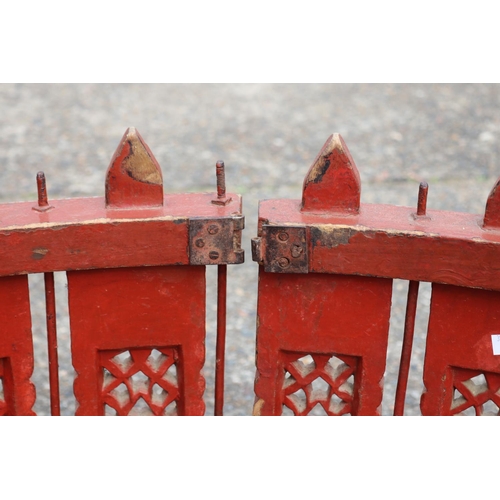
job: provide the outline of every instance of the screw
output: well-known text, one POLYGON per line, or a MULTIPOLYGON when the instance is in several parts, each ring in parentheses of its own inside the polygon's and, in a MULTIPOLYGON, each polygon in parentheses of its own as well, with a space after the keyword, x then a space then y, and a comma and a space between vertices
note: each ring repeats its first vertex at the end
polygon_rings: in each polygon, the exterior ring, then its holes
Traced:
POLYGON ((210 225, 207 230, 209 234, 214 235, 218 233, 219 229, 216 225, 210 225))
POLYGON ((290 265, 290 261, 287 258, 283 257, 279 259, 278 260, 278 264, 281 268, 285 268, 289 266, 290 265))
POLYGON ((292 257, 297 258, 303 253, 303 249, 302 247, 298 245, 294 245, 292 248, 291 253, 292 257))
POLYGON ((195 241, 195 245, 199 248, 203 248, 205 245, 205 244, 204 240, 200 238, 195 241))
POLYGON ((289 239, 289 235, 285 232, 280 232, 278 235, 278 239, 283 242, 288 240, 289 239))
POLYGON ((219 258, 219 253, 216 251, 213 251, 209 252, 209 257, 211 260, 215 260, 219 258))

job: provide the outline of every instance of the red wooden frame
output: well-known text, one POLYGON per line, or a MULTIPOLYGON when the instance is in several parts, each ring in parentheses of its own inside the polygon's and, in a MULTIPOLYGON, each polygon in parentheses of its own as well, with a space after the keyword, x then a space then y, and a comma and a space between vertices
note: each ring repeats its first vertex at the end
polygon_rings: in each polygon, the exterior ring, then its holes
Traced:
POLYGON ((4 309, 4 332, 0 339, 0 414, 33 414, 34 390, 29 380, 33 369, 27 273, 45 273, 52 415, 59 415, 57 351, 53 271, 67 271, 73 365, 77 373, 74 387, 78 415, 103 415, 107 412, 119 414, 204 415, 203 393, 205 382, 201 374, 205 356, 205 265, 219 265, 218 302, 221 308, 218 330, 216 414, 222 414, 225 319, 225 265, 244 262, 240 243, 243 226, 241 196, 225 192, 223 161, 217 163, 217 193, 164 194, 160 166, 136 129, 130 128, 125 133, 112 159, 106 175, 105 197, 49 201, 43 172, 37 175, 38 203, 16 203, 0 205, 0 247, 8 258, 0 259, 0 308, 4 309))
MULTIPOLYGON (((427 391, 422 398, 423 414, 449 415, 459 408, 474 407, 477 414, 488 413, 484 408, 499 403, 500 356, 492 353, 491 334, 500 333, 500 308, 497 296, 500 288, 500 210, 500 180, 495 186, 488 199, 484 216, 426 209, 428 184, 421 183, 417 208, 360 204, 360 178, 353 159, 341 137, 334 133, 325 144, 305 177, 302 200, 266 200, 259 204, 259 236, 253 240, 253 257, 260 265, 258 310, 255 415, 280 415, 288 406, 297 415, 306 415, 319 406, 329 414, 378 414, 382 391, 376 388, 384 373, 389 315, 391 279, 410 279, 404 341, 395 409, 395 415, 403 415, 419 280, 434 282, 424 376, 427 391), (324 367, 325 356, 362 358, 362 367, 377 366, 376 371, 355 383, 353 395, 345 395, 342 411, 328 411, 339 407, 339 394, 324 367), (294 362, 295 377, 287 367, 290 352, 311 355, 308 366, 294 362), (357 405, 365 393, 377 393, 370 407, 357 405), (289 403, 290 398, 297 399, 303 387, 302 406, 289 403), (313 396, 315 383, 323 386, 322 397, 313 396), (348 283, 351 290, 341 293, 341 283, 348 283), (461 394, 453 398, 453 387, 461 394), (371 334, 376 340, 367 344, 371 334)), ((344 363, 356 372, 358 364, 344 363)))

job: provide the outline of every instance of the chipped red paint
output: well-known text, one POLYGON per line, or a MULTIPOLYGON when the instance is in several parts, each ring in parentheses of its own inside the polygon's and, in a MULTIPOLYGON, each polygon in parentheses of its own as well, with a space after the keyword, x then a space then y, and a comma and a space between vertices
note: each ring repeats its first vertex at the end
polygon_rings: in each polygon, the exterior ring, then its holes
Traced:
POLYGON ((52 415, 60 414, 55 307, 54 271, 67 271, 72 353, 72 359, 77 375, 74 386, 78 415, 131 414, 175 415, 203 415, 205 410, 204 393, 205 381, 201 373, 205 359, 205 307, 206 301, 205 264, 219 265, 217 375, 216 412, 222 415, 225 335, 226 264, 243 262, 244 255, 240 245, 244 219, 241 213, 241 196, 226 193, 223 162, 217 163, 217 193, 163 194, 162 174, 157 161, 138 132, 131 127, 125 133, 112 159, 106 175, 105 197, 48 201, 45 173, 37 173, 38 203, 17 203, 0 205, 0 244, 9 257, 0 261, 0 307, 5 329, 0 338, 0 414, 32 414, 35 392, 30 380, 33 364, 29 300, 26 273, 45 273, 46 311, 52 415), (205 244, 193 249, 194 236, 205 244))
POLYGON ((289 209, 282 210, 281 200, 271 200, 261 203, 259 214, 261 233, 260 252, 264 265, 259 274, 258 325, 254 415, 280 415, 289 411, 296 415, 306 415, 319 409, 327 415, 379 415, 382 398, 382 380, 385 369, 392 287, 392 280, 328 274, 308 274, 312 247, 306 241, 310 222, 329 223, 333 217, 341 218, 346 225, 359 210, 360 187, 359 174, 344 141, 337 133, 330 137, 314 162, 304 182, 302 203, 292 202, 289 209))
POLYGON ((106 208, 125 208, 155 206, 161 206, 163 202, 163 188, 161 168, 151 151, 135 128, 131 127, 125 133, 113 156, 106 175, 106 208))
POLYGON ((326 142, 313 163, 304 181, 301 212, 321 212, 346 214, 358 212, 360 204, 361 184, 358 170, 345 143, 339 134, 333 134, 326 142))
POLYGON ((424 415, 453 415, 469 410, 478 415, 489 412, 488 403, 492 406, 500 407, 500 356, 493 353, 492 335, 500 335, 500 292, 474 289, 437 284, 433 284, 429 324, 423 377, 426 390, 422 396, 421 408, 424 415))
POLYGON ((252 241, 253 259, 260 263, 257 334, 257 348, 254 415, 307 414, 320 411, 330 415, 379 413, 382 394, 381 382, 385 367, 392 278, 410 280, 403 347, 394 414, 403 415, 420 281, 433 282, 433 291, 424 372, 425 393, 422 397, 422 413, 428 415, 450 415, 470 411, 478 415, 500 413, 500 355, 492 351, 492 335, 500 333, 500 192, 498 181, 488 199, 484 216, 427 209, 428 184, 421 183, 416 208, 360 203, 360 181, 355 164, 342 138, 335 133, 326 142, 305 178, 302 200, 268 200, 260 202, 258 236, 252 241))

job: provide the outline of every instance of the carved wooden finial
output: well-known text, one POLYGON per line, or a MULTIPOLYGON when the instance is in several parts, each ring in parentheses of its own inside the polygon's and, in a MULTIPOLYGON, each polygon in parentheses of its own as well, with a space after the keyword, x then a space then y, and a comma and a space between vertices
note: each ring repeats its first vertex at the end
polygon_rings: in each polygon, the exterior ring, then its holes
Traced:
POLYGON ((484 219, 483 224, 483 228, 488 229, 500 229, 500 178, 499 178, 490 193, 486 203, 484 219))
POLYGON ((105 191, 106 197, 106 208, 125 208, 163 206, 163 185, 161 169, 153 154, 139 133, 134 127, 130 127, 126 131, 114 154, 107 171, 105 191))
POLYGON ((303 184, 302 211, 307 212, 325 211, 348 214, 359 213, 361 187, 360 176, 354 161, 345 143, 340 134, 333 134, 328 139, 310 168, 303 184))

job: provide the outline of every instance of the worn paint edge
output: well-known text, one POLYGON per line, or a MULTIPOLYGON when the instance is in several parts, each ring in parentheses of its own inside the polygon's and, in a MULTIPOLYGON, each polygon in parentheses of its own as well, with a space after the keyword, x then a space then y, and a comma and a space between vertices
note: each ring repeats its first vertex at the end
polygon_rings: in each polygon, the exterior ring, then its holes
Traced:
POLYGON ((187 221, 191 217, 161 216, 160 217, 138 218, 132 218, 128 219, 124 218, 117 219, 103 218, 93 219, 84 221, 66 222, 56 222, 36 223, 19 226, 19 225, 0 227, 0 233, 9 232, 18 232, 29 231, 39 229, 62 229, 68 227, 92 225, 117 225, 123 223, 146 222, 158 222, 181 221, 187 221))

